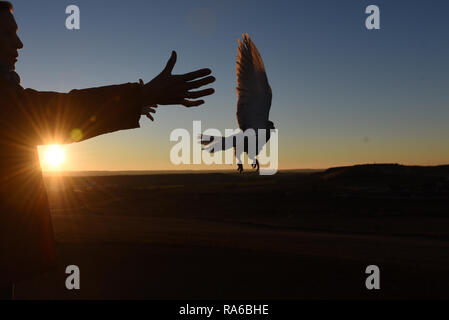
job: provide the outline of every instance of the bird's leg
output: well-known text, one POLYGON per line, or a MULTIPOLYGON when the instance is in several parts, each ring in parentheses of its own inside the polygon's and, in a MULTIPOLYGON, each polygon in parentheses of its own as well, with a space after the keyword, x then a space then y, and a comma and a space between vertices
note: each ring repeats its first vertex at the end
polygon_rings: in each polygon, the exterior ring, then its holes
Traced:
POLYGON ((239 163, 241 164, 238 164, 238 168, 237 169, 239 173, 242 173, 243 171, 243 164, 239 163))
POLYGON ((252 167, 254 170, 255 168, 258 173, 260 166, 258 161, 256 157, 255 162, 252 163, 252 167))

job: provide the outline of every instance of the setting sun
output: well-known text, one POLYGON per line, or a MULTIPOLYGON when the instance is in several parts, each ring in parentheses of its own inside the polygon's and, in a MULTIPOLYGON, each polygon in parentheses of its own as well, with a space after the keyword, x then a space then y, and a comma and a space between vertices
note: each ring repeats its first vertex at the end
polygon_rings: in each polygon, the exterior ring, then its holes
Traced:
POLYGON ((65 149, 62 147, 58 145, 49 145, 51 146, 47 146, 44 152, 44 156, 45 162, 50 168, 55 169, 59 168, 60 165, 64 162, 65 158, 65 149))

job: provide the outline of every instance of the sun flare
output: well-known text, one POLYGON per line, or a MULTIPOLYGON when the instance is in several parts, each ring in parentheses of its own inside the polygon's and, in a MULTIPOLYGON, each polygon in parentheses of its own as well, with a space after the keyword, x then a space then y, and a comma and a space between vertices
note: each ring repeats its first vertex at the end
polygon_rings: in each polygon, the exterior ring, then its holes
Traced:
POLYGON ((44 154, 44 158, 46 163, 50 168, 55 169, 59 168, 64 161, 65 159, 65 149, 62 147, 58 145, 50 145, 45 149, 44 154))

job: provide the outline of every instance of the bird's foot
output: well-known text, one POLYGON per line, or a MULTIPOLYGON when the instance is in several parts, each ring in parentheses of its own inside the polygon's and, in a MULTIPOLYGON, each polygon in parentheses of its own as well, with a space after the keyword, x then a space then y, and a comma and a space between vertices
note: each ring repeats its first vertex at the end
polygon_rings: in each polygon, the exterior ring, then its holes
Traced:
POLYGON ((238 164, 238 166, 237 171, 241 174, 243 171, 243 165, 242 164, 238 164))
POLYGON ((258 161, 257 158, 253 164, 252 162, 252 167, 254 170, 255 168, 258 173, 260 166, 258 161))

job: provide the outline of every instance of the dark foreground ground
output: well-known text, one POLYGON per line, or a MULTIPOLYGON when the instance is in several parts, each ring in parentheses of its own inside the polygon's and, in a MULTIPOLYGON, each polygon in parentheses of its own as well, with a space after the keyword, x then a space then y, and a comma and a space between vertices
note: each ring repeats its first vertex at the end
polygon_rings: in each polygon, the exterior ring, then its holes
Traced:
POLYGON ((343 168, 317 173, 282 172, 272 176, 260 176, 249 173, 242 175, 229 173, 137 175, 131 176, 47 177, 47 185, 51 204, 60 267, 53 272, 19 284, 16 290, 17 297, 27 299, 250 299, 315 299, 449 298, 449 170, 445 168, 425 173, 394 167, 343 168), (81 291, 70 291, 65 288, 65 267, 71 264, 79 266, 81 273, 81 291), (365 288, 365 268, 372 264, 379 266, 381 273, 381 290, 370 291, 365 288))

